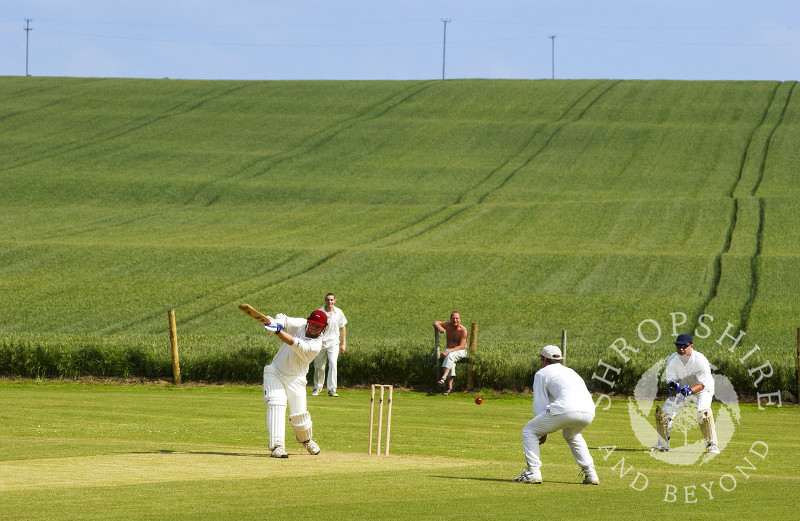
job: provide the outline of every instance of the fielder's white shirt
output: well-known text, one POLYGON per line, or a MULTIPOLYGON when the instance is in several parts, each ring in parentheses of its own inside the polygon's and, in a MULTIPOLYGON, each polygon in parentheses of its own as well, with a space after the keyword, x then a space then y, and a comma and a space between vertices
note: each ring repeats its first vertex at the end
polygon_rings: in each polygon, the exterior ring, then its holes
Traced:
POLYGON ((692 349, 692 356, 681 356, 676 352, 668 357, 664 373, 664 380, 668 382, 671 381, 676 381, 682 385, 689 385, 690 387, 698 383, 703 385, 705 390, 714 393, 714 382, 709 363, 706 357, 698 351, 692 349))
POLYGON ((583 379, 574 370, 557 363, 548 365, 538 370, 534 377, 533 388, 533 412, 535 416, 549 410, 554 415, 575 412, 595 413, 595 405, 583 379))
POLYGON ((318 309, 323 311, 328 318, 327 329, 323 335, 322 342, 324 347, 334 346, 335 347, 339 347, 340 337, 340 328, 345 326, 347 324, 347 320, 342 310, 334 305, 332 312, 327 312, 324 306, 318 309))
POLYGON ((307 323, 306 319, 287 317, 285 331, 294 336, 295 342, 291 345, 283 343, 272 360, 271 365, 283 374, 290 376, 304 376, 308 373, 310 364, 322 349, 322 335, 316 338, 305 337, 307 323))

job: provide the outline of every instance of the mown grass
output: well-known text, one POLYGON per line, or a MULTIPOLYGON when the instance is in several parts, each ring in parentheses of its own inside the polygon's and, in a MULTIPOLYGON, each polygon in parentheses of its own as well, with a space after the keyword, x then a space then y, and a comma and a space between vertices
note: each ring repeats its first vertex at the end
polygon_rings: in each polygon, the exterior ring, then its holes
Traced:
POLYGON ((298 493, 290 515, 323 519, 439 519, 455 507, 461 516, 477 519, 517 519, 558 496, 560 516, 567 518, 669 517, 677 511, 692 517, 722 516, 734 520, 751 518, 753 507, 769 519, 793 516, 795 505, 784 498, 795 488, 798 442, 794 433, 796 408, 740 404, 741 420, 724 452, 704 465, 675 466, 653 459, 632 433, 627 400, 601 401, 595 420, 584 432, 601 481, 600 487, 583 487, 569 449, 559 435, 552 435, 542 449, 544 485, 534 486, 511 483, 524 465, 520 429, 531 416, 530 396, 487 393, 481 406, 473 404, 474 394, 434 395, 394 390, 390 456, 367 456, 369 390, 343 390, 338 399, 308 396, 315 437, 323 451, 312 458, 293 438, 288 427, 290 459, 277 460, 266 457, 264 407, 259 386, 207 386, 131 385, 37 381, 1 381, 0 386, 0 516, 4 519, 143 519, 178 515, 183 519, 261 518, 285 511, 287 499, 298 493), (669 485, 676 487, 674 499, 668 495, 669 485), (755 446, 763 458, 749 451, 755 446))
POLYGON ((0 299, 4 312, 0 318, 0 374, 72 377, 85 374, 149 377, 170 376, 166 310, 176 309, 185 380, 256 380, 273 347, 235 306, 244 300, 268 313, 306 314, 333 290, 348 316, 350 352, 342 358, 342 385, 366 384, 379 375, 405 385, 422 385, 428 377, 432 322, 459 308, 466 321, 480 324, 475 374, 481 385, 520 390, 530 385, 536 351, 567 330, 571 362, 587 380, 617 337, 637 342, 642 353, 619 384, 623 393, 640 372, 671 351, 672 314, 685 313, 690 333, 702 313, 714 315, 713 333, 696 347, 735 374, 737 388, 746 393, 795 389, 795 316, 797 200, 792 184, 797 116, 794 82, 543 81, 353 82, 285 82, 106 80, 54 78, 0 78, 4 132, 0 136, 0 299), (728 323, 747 330, 738 357, 758 345, 760 349, 743 368, 718 340, 728 323), (662 324, 663 336, 653 345, 638 339, 637 326, 647 318, 662 324), (755 378, 746 371, 769 360, 775 375, 754 389, 755 378))

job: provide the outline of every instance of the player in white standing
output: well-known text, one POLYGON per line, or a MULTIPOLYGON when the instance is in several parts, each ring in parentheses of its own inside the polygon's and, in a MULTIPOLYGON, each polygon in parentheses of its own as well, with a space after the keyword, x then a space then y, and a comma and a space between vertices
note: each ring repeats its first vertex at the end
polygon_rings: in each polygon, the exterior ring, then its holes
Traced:
POLYGON ((533 385, 533 408, 534 418, 525 425, 522 430, 523 445, 527 467, 520 476, 514 478, 513 482, 541 484, 542 480, 541 472, 540 445, 545 444, 548 434, 561 430, 576 462, 581 467, 584 477, 583 484, 598 485, 599 480, 595 471, 593 460, 581 432, 592 422, 595 414, 595 405, 583 379, 573 370, 564 366, 562 354, 558 346, 548 345, 542 349, 540 356, 542 368, 535 373, 533 385))
POLYGON ((289 458, 285 448, 285 417, 287 405, 289 409, 289 419, 298 442, 302 443, 310 454, 315 455, 319 454, 320 448, 312 439, 312 424, 306 401, 306 376, 311 362, 322 348, 322 337, 327 324, 327 317, 322 311, 314 310, 307 319, 288 317, 279 313, 276 318, 269 317, 270 324, 264 326, 267 331, 275 333, 283 343, 269 365, 265 366, 263 374, 263 387, 266 406, 266 418, 269 440, 269 449, 273 458, 289 458))
POLYGON ((673 418, 689 403, 696 401, 698 423, 706 443, 707 452, 713 454, 719 453, 711 404, 714 393, 714 381, 709 363, 706 357, 694 349, 692 337, 688 334, 679 334, 674 344, 677 351, 668 357, 663 377, 668 385, 669 396, 662 407, 656 407, 656 430, 658 434, 658 441, 652 450, 665 452, 669 450, 671 426, 673 418))
POLYGON ((314 360, 314 372, 313 377, 314 387, 311 395, 317 396, 325 384, 326 364, 328 371, 327 382, 328 396, 337 397, 338 371, 338 360, 339 354, 344 354, 346 350, 346 328, 347 320, 341 309, 335 306, 336 298, 333 293, 328 293, 325 297, 325 305, 319 309, 327 315, 328 325, 322 340, 322 349, 314 360))

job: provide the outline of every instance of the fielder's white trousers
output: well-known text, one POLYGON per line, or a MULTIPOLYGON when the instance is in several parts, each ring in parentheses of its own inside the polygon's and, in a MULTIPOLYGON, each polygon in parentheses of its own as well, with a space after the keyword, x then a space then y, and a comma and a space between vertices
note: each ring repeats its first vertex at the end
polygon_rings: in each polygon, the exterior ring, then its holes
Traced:
POLYGON ((580 432, 592 422, 595 413, 573 412, 553 415, 547 410, 529 421, 522 430, 523 445, 527 464, 530 469, 537 469, 541 467, 539 437, 561 430, 564 438, 569 446, 576 463, 583 469, 594 467, 592 458, 589 452, 588 447, 580 432))
POLYGON ((446 369, 449 368, 450 372, 449 376, 456 376, 456 363, 467 356, 467 349, 453 351, 446 356, 445 357, 442 362, 442 367, 446 369))
POLYGON ((326 366, 328 370, 327 381, 327 389, 332 390, 336 389, 338 384, 338 360, 340 347, 338 343, 327 346, 323 345, 323 348, 314 360, 314 372, 313 376, 314 388, 319 390, 325 387, 326 379, 326 366))

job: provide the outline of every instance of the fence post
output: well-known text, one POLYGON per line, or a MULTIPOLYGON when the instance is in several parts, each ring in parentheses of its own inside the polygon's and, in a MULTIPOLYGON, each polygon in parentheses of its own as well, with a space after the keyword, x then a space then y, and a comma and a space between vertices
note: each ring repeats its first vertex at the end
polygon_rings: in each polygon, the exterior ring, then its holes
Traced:
POLYGON ((439 332, 434 325, 434 341, 435 345, 434 347, 435 351, 435 355, 433 367, 434 377, 434 382, 436 382, 440 379, 439 374, 440 347, 439 338, 439 332))
POLYGON ((175 385, 181 385, 181 377, 180 373, 178 351, 175 315, 174 310, 170 309, 168 312, 170 336, 173 370, 173 379, 175 385))
POLYGON ((477 337, 477 322, 472 322, 471 327, 469 349, 467 354, 468 358, 467 373, 467 391, 473 391, 473 361, 476 349, 477 337))

